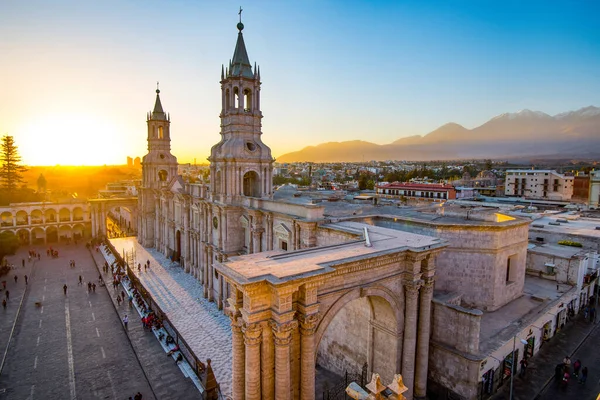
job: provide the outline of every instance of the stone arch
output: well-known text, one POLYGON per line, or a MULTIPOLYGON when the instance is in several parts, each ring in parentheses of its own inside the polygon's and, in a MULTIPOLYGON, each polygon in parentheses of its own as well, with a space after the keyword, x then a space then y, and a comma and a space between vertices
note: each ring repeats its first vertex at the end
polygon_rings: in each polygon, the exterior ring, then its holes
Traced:
POLYGON ((28 225, 28 216, 27 212, 23 210, 20 210, 16 212, 16 225, 28 225))
POLYGON ((0 221, 1 226, 13 226, 13 217, 12 213, 8 211, 5 211, 0 214, 0 218, 1 222, 0 221))
POLYGON ((343 295, 328 308, 319 324, 315 337, 315 362, 332 372, 342 375, 346 372, 358 372, 365 362, 369 365, 369 370, 378 372, 386 380, 391 380, 394 374, 398 372, 401 364, 401 358, 403 327, 403 306, 391 290, 381 286, 366 288, 356 288, 343 295))
POLYGON ((166 170, 162 169, 158 171, 158 177, 159 181, 164 182, 166 182, 168 177, 168 174, 166 170))
POLYGON ((222 184, 221 179, 222 181, 222 174, 220 170, 217 170, 216 173, 214 185, 214 190, 215 194, 221 194, 221 190, 222 184))
POLYGON ((75 224, 72 229, 72 231, 73 239, 77 240, 82 239, 85 235, 85 228, 83 224, 75 224))
POLYGON ((24 245, 28 245, 29 243, 30 230, 23 228, 18 230, 17 230, 16 234, 18 238, 20 243, 24 245))
POLYGON ((39 227, 33 227, 31 231, 32 243, 30 244, 44 244, 46 240, 46 234, 45 230, 39 227))
POLYGON ((261 191, 260 178, 258 173, 254 170, 250 170, 244 174, 243 179, 243 195, 249 197, 261 197, 261 191))
POLYGON ((229 110, 231 107, 231 96, 229 88, 227 88, 225 92, 225 110, 229 110))
POLYGON ((59 240, 62 241, 68 241, 71 239, 72 235, 72 230, 70 226, 68 225, 62 225, 58 228, 58 232, 59 240))
POLYGON ((71 221, 71 213, 69 209, 65 207, 64 207, 59 210, 59 221, 62 222, 67 222, 71 221))
POLYGON ((31 224, 42 224, 43 222, 43 215, 42 211, 38 209, 33 209, 30 214, 31 218, 31 224))
POLYGON ((239 89, 238 87, 234 87, 233 90, 233 104, 234 108, 239 108, 240 102, 239 89))
POLYGON ((44 213, 45 217, 45 221, 46 223, 57 222, 57 214, 55 209, 51 208, 48 208, 44 213))
POLYGON ((252 102, 253 104, 252 97, 252 90, 248 88, 247 88, 243 90, 244 100, 244 111, 248 112, 252 111, 252 102))
POLYGON ((50 226, 46 228, 45 237, 46 235, 46 241, 49 243, 58 242, 59 237, 58 234, 58 229, 54 226, 50 226))
POLYGON ((75 207, 72 212, 73 217, 72 220, 75 221, 83 221, 84 217, 84 212, 82 207, 75 207))

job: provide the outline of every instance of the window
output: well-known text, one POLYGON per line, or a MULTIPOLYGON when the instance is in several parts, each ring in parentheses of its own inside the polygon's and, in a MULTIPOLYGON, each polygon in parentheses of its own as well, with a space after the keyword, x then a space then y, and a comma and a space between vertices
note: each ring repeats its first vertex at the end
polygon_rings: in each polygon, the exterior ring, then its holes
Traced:
POLYGON ((506 284, 508 284, 513 283, 516 279, 517 271, 516 258, 516 254, 515 254, 513 255, 512 255, 507 258, 506 269, 506 284))
POLYGON ((160 126, 158 128, 158 139, 163 139, 164 137, 163 128, 164 127, 160 126))

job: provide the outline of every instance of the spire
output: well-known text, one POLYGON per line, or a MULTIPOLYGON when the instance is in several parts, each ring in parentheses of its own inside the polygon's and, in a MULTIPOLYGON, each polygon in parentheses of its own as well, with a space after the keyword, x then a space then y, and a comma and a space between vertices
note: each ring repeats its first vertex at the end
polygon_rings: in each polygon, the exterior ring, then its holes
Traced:
POLYGON ((236 76, 241 76, 249 78, 253 78, 252 68, 249 59, 245 46, 242 33, 244 26, 241 20, 241 7, 240 9, 240 22, 236 25, 239 31, 236 45, 232 61, 232 67, 230 70, 231 75, 236 76))
POLYGON ((166 116, 163 110, 159 95, 160 91, 159 88, 159 84, 157 81, 156 98, 155 105, 152 114, 152 119, 164 119, 167 117, 166 116))

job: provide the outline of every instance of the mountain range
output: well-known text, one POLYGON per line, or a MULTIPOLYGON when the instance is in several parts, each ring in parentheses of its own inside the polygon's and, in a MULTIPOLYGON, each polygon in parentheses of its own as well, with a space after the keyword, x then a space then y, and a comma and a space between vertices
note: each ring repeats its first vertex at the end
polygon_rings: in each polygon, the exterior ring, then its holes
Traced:
POLYGON ((332 142, 306 147, 302 150, 285 154, 278 158, 277 162, 343 162, 381 160, 401 160, 414 161, 491 158, 512 160, 530 157, 535 159, 596 158, 600 157, 600 107, 589 106, 575 111, 566 112, 551 116, 539 111, 524 110, 514 113, 504 113, 473 129, 468 129, 456 123, 448 123, 423 136, 418 135, 401 138, 389 144, 381 145, 359 140, 339 142, 332 142))

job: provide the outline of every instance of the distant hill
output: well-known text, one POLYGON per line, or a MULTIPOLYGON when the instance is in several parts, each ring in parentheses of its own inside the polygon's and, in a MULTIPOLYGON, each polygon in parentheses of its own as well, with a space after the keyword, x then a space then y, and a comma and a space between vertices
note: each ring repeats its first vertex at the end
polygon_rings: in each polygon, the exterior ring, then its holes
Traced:
POLYGON ((530 157, 537 158, 597 158, 600 154, 600 107, 589 106, 581 109, 551 116, 539 111, 523 110, 516 113, 504 113, 493 118, 482 125, 470 130, 456 123, 449 123, 423 136, 412 136, 399 139, 387 145, 379 145, 363 141, 331 142, 305 148, 299 151, 285 154, 278 158, 277 162, 293 162, 298 161, 329 162, 381 160, 422 160, 478 158, 506 159, 530 157))

